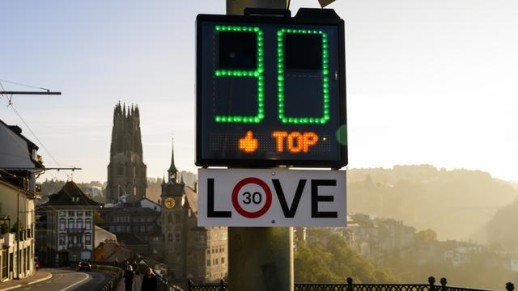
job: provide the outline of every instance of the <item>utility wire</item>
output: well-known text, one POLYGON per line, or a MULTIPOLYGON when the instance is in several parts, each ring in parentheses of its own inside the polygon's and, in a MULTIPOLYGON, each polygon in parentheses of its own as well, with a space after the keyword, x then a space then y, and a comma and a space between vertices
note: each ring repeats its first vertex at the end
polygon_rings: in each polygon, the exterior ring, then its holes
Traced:
MULTIPOLYGON (((12 104, 12 95, 8 96, 5 94, 0 94, 0 97, 5 95, 7 100, 7 102, 6 106, 8 106, 12 104)), ((5 89, 2 83, 2 80, 0 80, 0 87, 2 91, 5 91, 5 89)))
MULTIPOLYGON (((12 95, 7 97, 6 94, 0 94, 0 96, 6 96, 7 99, 7 107, 11 107, 12 109, 25 126, 36 140, 37 140, 39 144, 54 163, 60 168, 62 168, 60 164, 49 151, 27 123, 16 109, 13 104, 12 99, 12 95)), ((3 82, 9 83, 17 85, 29 87, 37 89, 48 91, 47 92, 51 90, 44 88, 40 87, 16 82, 0 79, 0 88, 4 91, 4 87, 2 83, 3 82)))
POLYGON ((16 85, 28 87, 36 89, 38 89, 46 91, 50 91, 49 89, 37 86, 25 84, 17 82, 10 81, 6 80, 0 79, 0 82, 4 82, 16 85))
POLYGON ((26 127, 29 131, 34 137, 45 151, 58 167, 62 167, 60 165, 43 143, 36 135, 30 127, 25 121, 22 117, 14 107, 13 104, 10 104, 10 106, 26 127))

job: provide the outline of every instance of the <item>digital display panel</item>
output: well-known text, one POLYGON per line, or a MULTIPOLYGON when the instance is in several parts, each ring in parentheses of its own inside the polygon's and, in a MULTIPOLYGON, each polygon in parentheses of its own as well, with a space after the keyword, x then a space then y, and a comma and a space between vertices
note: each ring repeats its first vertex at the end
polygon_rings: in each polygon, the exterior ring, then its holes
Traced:
POLYGON ((335 13, 333 17, 318 16, 319 12, 330 9, 314 9, 309 17, 291 17, 216 15, 198 15, 197 19, 196 150, 196 166, 275 167, 279 166, 340 168, 347 165, 347 136, 346 113, 344 28, 343 21, 335 13))

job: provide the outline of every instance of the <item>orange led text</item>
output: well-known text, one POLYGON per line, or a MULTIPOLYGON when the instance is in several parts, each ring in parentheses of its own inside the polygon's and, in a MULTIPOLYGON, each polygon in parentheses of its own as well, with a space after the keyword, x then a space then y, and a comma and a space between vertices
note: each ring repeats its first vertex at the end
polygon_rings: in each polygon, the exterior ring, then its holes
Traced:
POLYGON ((319 138, 317 134, 313 132, 306 132, 302 133, 300 132, 274 131, 272 135, 276 140, 276 144, 277 152, 284 152, 286 146, 286 150, 292 153, 296 153, 303 152, 305 153, 309 151, 309 148, 317 143, 319 138))

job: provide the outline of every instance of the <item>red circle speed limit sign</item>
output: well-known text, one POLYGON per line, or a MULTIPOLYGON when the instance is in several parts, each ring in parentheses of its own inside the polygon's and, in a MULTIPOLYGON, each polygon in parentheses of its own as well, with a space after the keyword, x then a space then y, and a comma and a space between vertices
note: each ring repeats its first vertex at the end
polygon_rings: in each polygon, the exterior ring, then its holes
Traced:
POLYGON ((232 203, 235 210, 244 217, 251 218, 257 218, 265 214, 269 209, 272 203, 272 194, 270 189, 266 183, 262 180, 254 177, 250 177, 244 179, 237 183, 232 192, 232 203))

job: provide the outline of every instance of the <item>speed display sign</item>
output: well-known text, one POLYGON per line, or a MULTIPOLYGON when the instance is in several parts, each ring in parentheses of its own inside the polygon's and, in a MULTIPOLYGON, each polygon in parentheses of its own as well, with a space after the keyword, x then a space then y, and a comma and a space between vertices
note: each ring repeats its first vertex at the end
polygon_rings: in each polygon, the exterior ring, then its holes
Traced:
POLYGON ((345 59, 344 22, 331 9, 301 9, 295 17, 275 16, 198 15, 197 19, 196 136, 196 165, 204 167, 214 166, 265 167, 287 166, 304 167, 325 167, 337 169, 347 165, 347 139, 345 81, 345 59))
POLYGON ((198 172, 198 225, 203 226, 346 226, 346 172, 335 170, 299 170, 277 169, 205 169, 201 168, 198 172))

